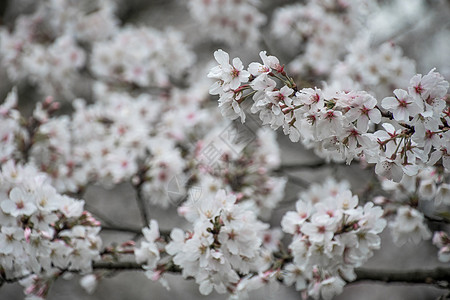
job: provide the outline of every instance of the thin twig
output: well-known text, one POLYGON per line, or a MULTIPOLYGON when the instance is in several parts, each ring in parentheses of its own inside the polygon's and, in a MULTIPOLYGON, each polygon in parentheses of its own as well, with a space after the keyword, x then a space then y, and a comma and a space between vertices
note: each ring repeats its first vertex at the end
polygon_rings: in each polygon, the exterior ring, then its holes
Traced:
POLYGON ((424 214, 424 218, 429 221, 432 222, 439 223, 443 223, 450 224, 450 220, 446 218, 440 217, 431 216, 427 215, 424 214))

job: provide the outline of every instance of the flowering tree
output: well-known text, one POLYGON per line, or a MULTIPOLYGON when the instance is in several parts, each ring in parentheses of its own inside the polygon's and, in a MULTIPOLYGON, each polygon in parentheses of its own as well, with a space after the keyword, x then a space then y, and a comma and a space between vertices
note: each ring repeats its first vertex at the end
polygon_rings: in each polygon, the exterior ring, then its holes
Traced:
MULTIPOLYGON (((169 289, 171 273, 195 282, 201 295, 225 294, 232 299, 245 299, 263 287, 293 286, 302 299, 331 299, 342 293, 347 285, 360 281, 402 282, 408 284, 427 284, 443 289, 441 300, 448 296, 450 272, 449 208, 450 204, 450 113, 448 67, 439 65, 423 74, 417 74, 415 61, 403 55, 401 48, 392 42, 375 41, 377 19, 394 9, 389 4, 363 0, 353 1, 310 0, 292 4, 249 0, 192 0, 169 4, 187 10, 200 38, 211 38, 214 48, 241 49, 242 53, 259 53, 260 60, 247 65, 220 49, 206 53, 216 61, 203 64, 186 32, 176 28, 158 29, 129 22, 134 9, 113 1, 25 0, 10 2, 5 14, 6 25, 0 28, 0 59, 10 88, 0 108, 0 284, 20 282, 27 299, 52 298, 51 286, 59 279, 81 274, 80 286, 92 294, 99 282, 123 270, 145 271, 145 276, 169 289), (377 250, 384 251, 382 233, 387 228, 394 243, 400 246, 432 239, 441 266, 435 268, 382 270, 363 267, 377 250), (118 190, 126 207, 137 204, 142 224, 130 226, 92 205, 98 196, 88 192, 96 187, 118 190), (328 177, 312 183, 308 176, 296 177, 290 171, 352 164, 370 176, 361 192, 356 192, 347 180, 328 177), (283 163, 275 131, 281 127, 292 143, 315 153, 317 163, 283 163), (175 211, 180 218, 177 225, 164 229, 161 210, 175 211), (107 232, 128 234, 126 239, 107 241, 107 232), (292 185, 301 190, 294 200, 287 199, 292 185), (120 190, 124 185, 132 187, 134 200, 120 190), (278 221, 274 215, 287 205, 278 221), (278 50, 284 58, 273 56, 278 50)), ((447 2, 431 4, 417 0, 416 9, 449 10, 447 2)))

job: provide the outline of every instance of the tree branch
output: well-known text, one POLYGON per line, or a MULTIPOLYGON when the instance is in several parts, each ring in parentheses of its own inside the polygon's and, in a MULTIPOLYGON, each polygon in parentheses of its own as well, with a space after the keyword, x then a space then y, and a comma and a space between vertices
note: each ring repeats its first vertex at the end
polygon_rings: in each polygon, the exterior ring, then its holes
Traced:
POLYGON ((101 269, 106 270, 104 269, 111 270, 133 270, 144 271, 143 267, 142 265, 135 262, 95 262, 93 265, 93 269, 101 269))
POLYGON ((147 206, 145 202, 145 200, 142 196, 141 188, 141 184, 136 187, 136 198, 140 214, 141 214, 141 218, 144 225, 144 226, 148 226, 150 221, 149 214, 148 216, 147 206))
MULTIPOLYGON (((441 267, 438 267, 434 269, 425 270, 421 269, 411 270, 380 270, 364 268, 360 268, 355 270, 358 279, 352 282, 368 281, 375 281, 387 283, 423 284, 430 284, 445 288, 449 288, 450 274, 450 267, 445 268, 441 267)), ((142 265, 132 262, 98 262, 94 264, 94 269, 128 270, 144 270, 142 265)), ((173 273, 179 273, 179 269, 169 270, 173 273)))
POLYGON ((432 284, 440 287, 447 288, 449 287, 450 277, 450 268, 436 267, 438 268, 427 270, 379 270, 362 268, 354 270, 358 278, 353 282, 362 281, 378 281, 388 283, 393 283, 424 284, 432 284))
POLYGON ((429 215, 424 214, 424 218, 429 221, 431 222, 438 223, 443 223, 450 224, 450 220, 446 218, 442 217, 429 216, 429 215))
POLYGON ((295 171, 305 169, 317 169, 326 166, 334 166, 339 164, 332 162, 327 163, 326 161, 318 161, 314 163, 301 163, 283 164, 277 169, 273 170, 276 172, 287 171, 295 171))

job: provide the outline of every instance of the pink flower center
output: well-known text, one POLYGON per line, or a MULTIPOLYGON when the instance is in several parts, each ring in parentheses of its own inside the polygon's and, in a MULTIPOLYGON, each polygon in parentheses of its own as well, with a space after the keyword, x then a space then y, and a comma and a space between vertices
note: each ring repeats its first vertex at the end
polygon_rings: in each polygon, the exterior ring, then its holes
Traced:
POLYGON ((326 230, 325 226, 319 226, 318 228, 318 232, 321 233, 325 233, 326 231, 326 230))
POLYGON ((235 68, 233 68, 233 70, 231 72, 232 77, 235 78, 239 76, 240 72, 240 71, 235 68))
POLYGON ((20 200, 20 201, 16 203, 16 208, 19 209, 23 209, 24 208, 24 204, 23 200, 20 200))

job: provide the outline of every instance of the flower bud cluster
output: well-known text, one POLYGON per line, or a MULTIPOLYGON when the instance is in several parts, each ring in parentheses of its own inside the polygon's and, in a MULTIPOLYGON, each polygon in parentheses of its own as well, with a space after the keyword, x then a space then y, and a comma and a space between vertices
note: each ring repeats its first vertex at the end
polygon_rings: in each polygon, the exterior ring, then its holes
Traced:
POLYGON ((307 290, 308 294, 314 298, 330 299, 335 295, 341 293, 346 280, 350 281, 355 279, 354 268, 359 267, 373 255, 373 251, 380 248, 380 234, 386 225, 386 220, 382 219, 383 209, 374 205, 370 202, 358 207, 358 196, 352 194, 347 183, 338 183, 332 180, 328 180, 322 185, 315 184, 307 191, 300 194, 300 198, 296 204, 296 211, 287 212, 283 218, 281 223, 283 231, 294 236, 289 247, 293 260, 283 268, 284 282, 289 285, 295 284, 296 290, 307 290))
POLYGON ((100 249, 102 242, 99 236, 100 223, 84 210, 84 201, 75 199, 68 196, 59 194, 49 183, 48 177, 39 171, 31 165, 23 166, 9 161, 2 165, 0 176, 0 245, 0 269, 3 277, 7 279, 33 276, 33 282, 26 290, 26 294, 41 294, 42 290, 36 287, 36 281, 46 281, 49 274, 57 274, 67 270, 74 271, 88 272, 92 270, 92 262, 100 258, 100 249))

